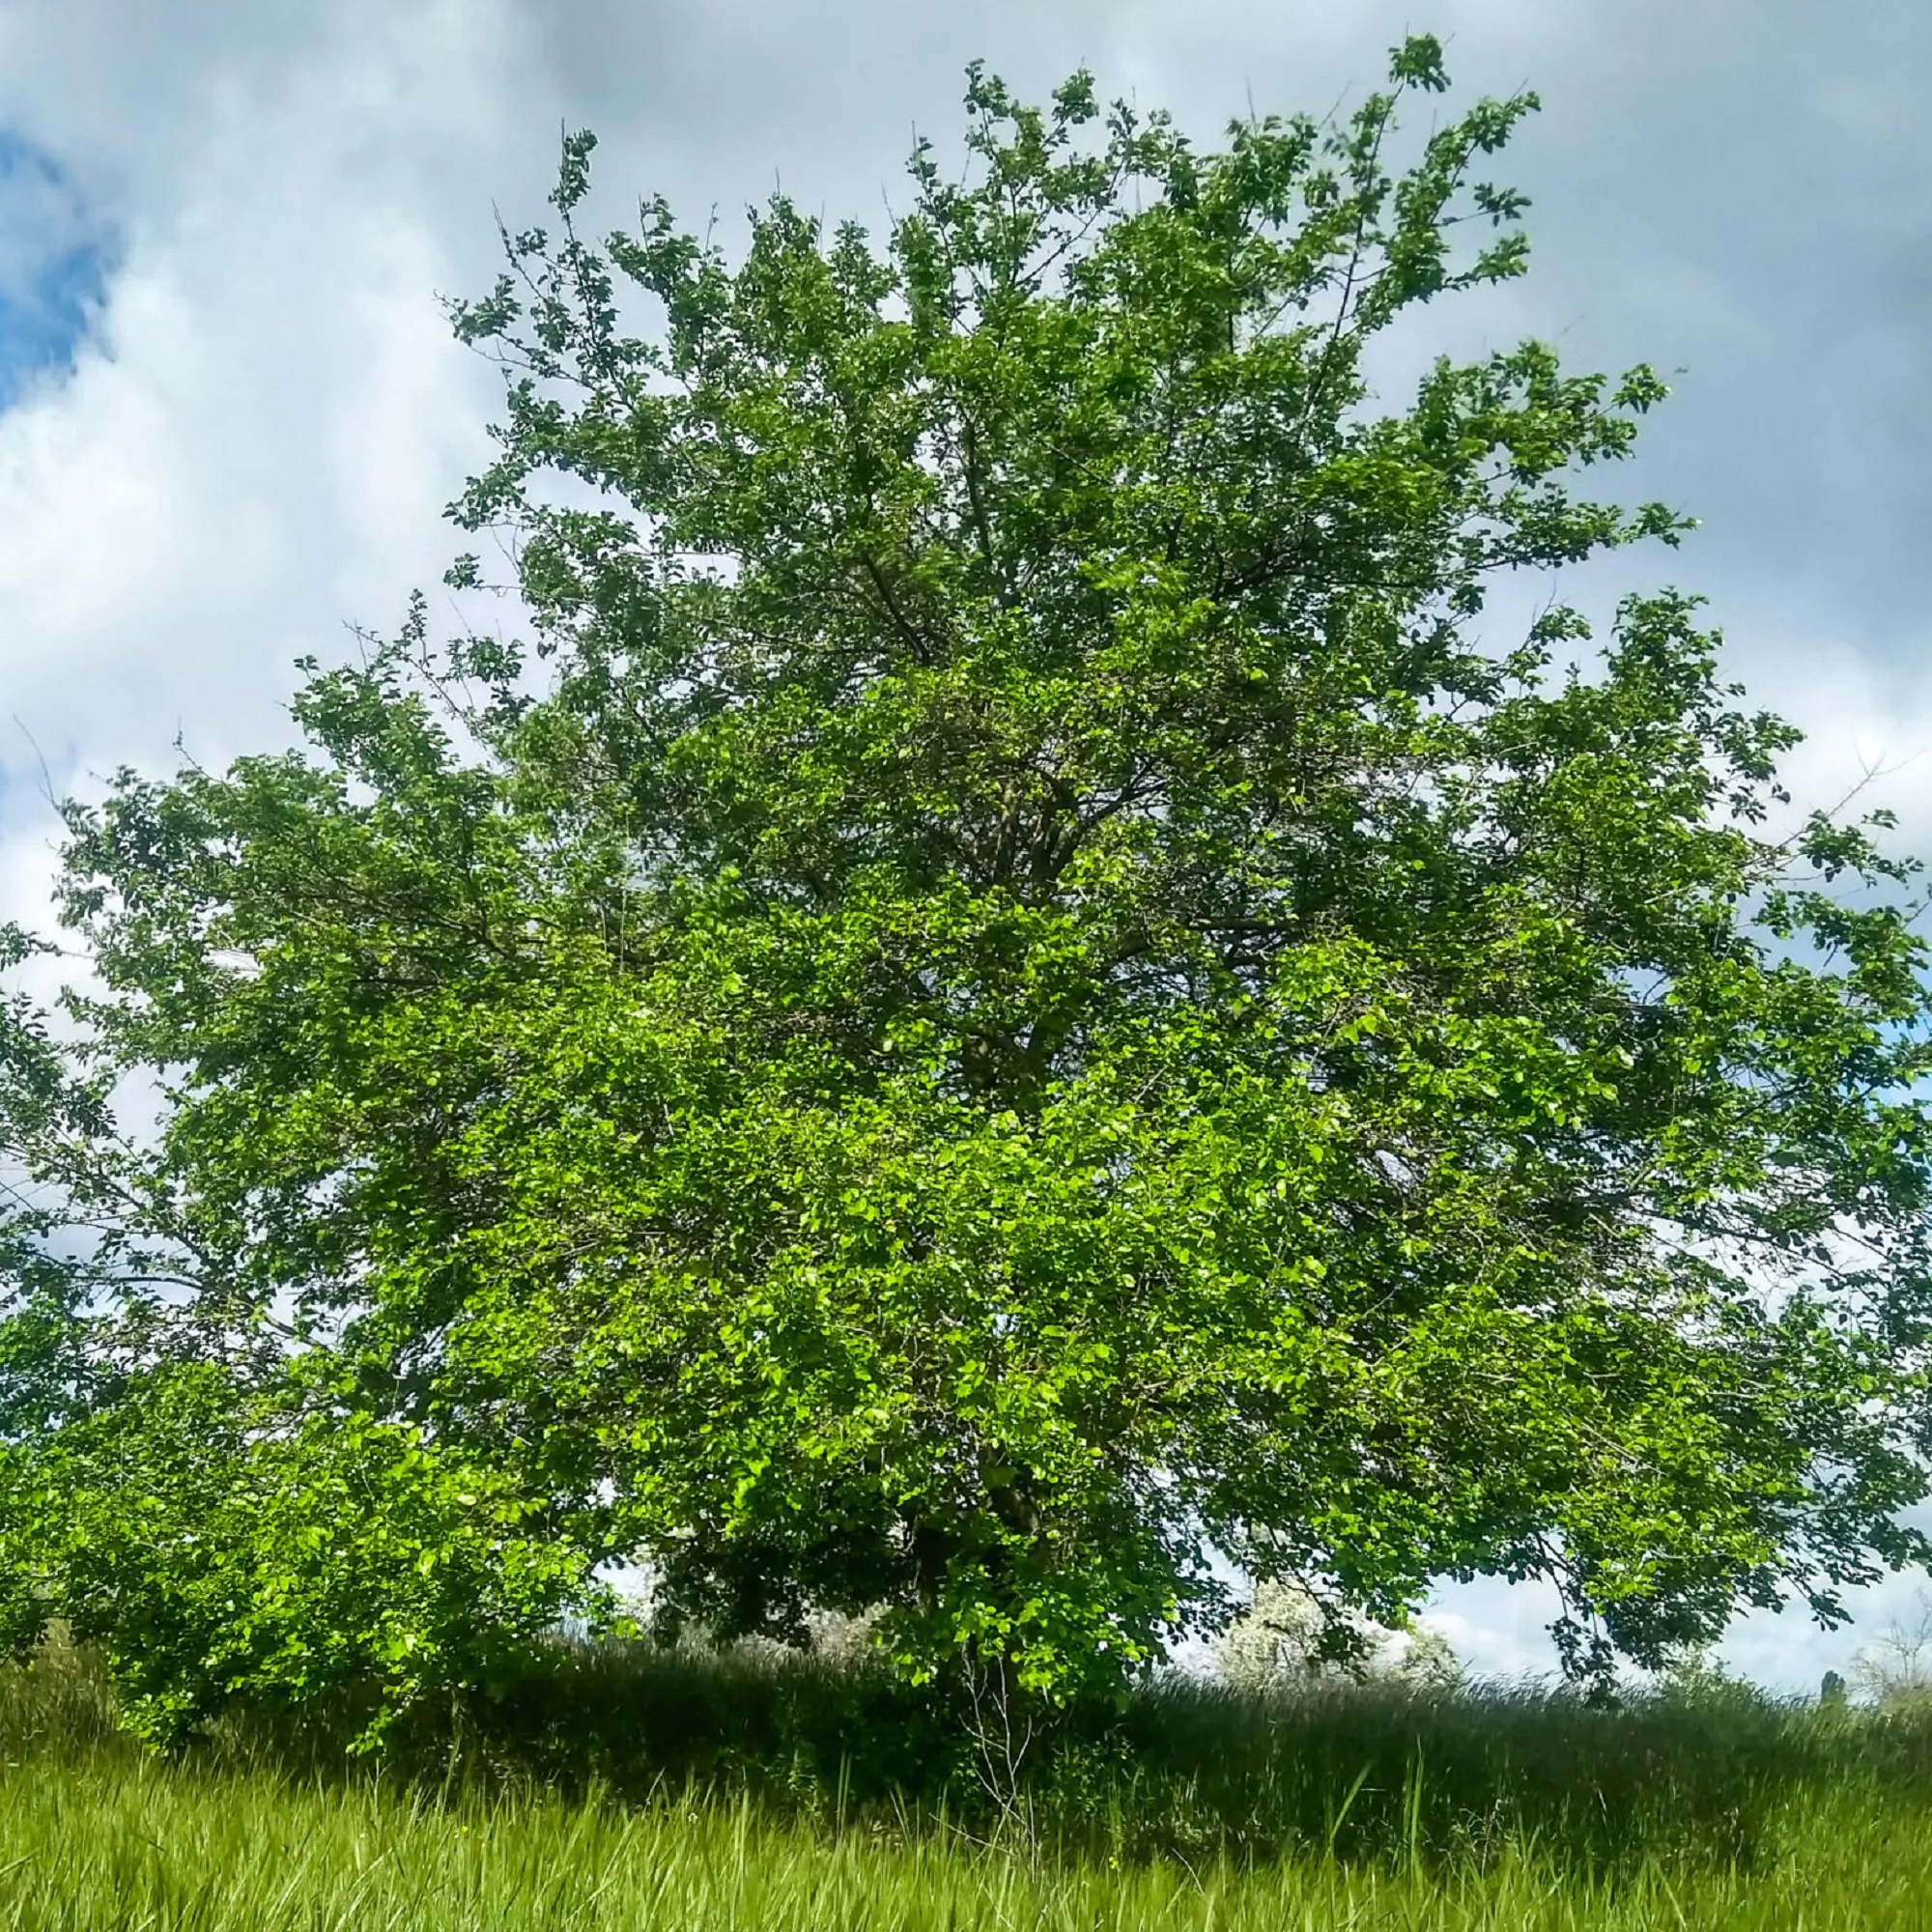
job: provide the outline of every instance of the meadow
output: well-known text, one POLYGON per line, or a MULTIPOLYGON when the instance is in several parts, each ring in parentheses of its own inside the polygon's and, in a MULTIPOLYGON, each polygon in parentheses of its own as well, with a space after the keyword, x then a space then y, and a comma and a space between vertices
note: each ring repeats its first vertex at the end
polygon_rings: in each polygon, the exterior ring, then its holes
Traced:
POLYGON ((239 1712, 173 1758, 147 1754, 116 1728, 108 1687, 88 1657, 63 1648, 0 1674, 0 1927, 34 1932, 303 1932, 676 1928, 1360 1928, 1921 1927, 1932 1923, 1932 1712, 1807 1706, 1724 1686, 1597 1711, 1548 1690, 1492 1685, 1455 1691, 1335 1687, 1290 1696, 1237 1694, 1183 1680, 1150 1689, 1124 1713, 1080 1719, 1003 1783, 979 1776, 946 1720, 863 1669, 753 1659, 561 1649, 482 1710, 422 1721, 374 1764, 345 1758, 331 1725, 239 1712))

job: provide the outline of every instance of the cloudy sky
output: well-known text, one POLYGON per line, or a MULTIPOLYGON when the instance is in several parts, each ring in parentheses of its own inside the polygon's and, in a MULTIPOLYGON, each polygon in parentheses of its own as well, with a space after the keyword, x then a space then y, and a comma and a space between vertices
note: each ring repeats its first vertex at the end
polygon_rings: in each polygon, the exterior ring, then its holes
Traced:
MULTIPOLYGON (((1443 36, 1459 100, 1533 86, 1545 103, 1494 172, 1532 195, 1533 274, 1476 309, 1433 311, 1428 352, 1552 339, 1574 369, 1653 362, 1676 389, 1622 482, 1703 519, 1683 551, 1629 558, 1572 592, 1606 619, 1615 589, 1669 582, 1709 594, 1738 677, 1811 733, 1790 771, 1798 806, 1833 802, 1868 769, 1914 848, 1932 854, 1932 685, 1926 659, 1932 424, 1932 127, 1916 99, 1932 48, 1932 12, 1895 0, 1831 8, 1786 0, 0 0, 0 916, 43 923, 53 821, 41 788, 85 794, 117 764, 169 771, 177 733, 204 764, 285 740, 294 656, 343 650, 348 623, 391 633, 414 585, 433 590, 461 541, 440 512, 485 456, 497 379, 448 338, 437 296, 483 293, 498 266, 493 205, 513 227, 540 219, 562 125, 599 131, 593 228, 620 225, 639 193, 663 190, 691 227, 717 207, 722 228, 780 181, 807 211, 876 219, 900 192, 915 126, 951 151, 966 61, 980 56, 1032 99, 1085 63, 1104 95, 1167 106, 1206 144, 1243 110, 1323 113, 1380 83, 1389 46, 1407 28, 1443 36)), ((1548 1664, 1541 1598, 1488 1585, 1443 1592, 1440 1627, 1476 1666, 1507 1672, 1548 1664)), ((1809 1689, 1858 1639, 1761 1614, 1735 1627, 1724 1656, 1764 1683, 1809 1689)), ((1866 1626, 1904 1611, 1916 1583, 1899 1578, 1859 1600, 1866 1626)))

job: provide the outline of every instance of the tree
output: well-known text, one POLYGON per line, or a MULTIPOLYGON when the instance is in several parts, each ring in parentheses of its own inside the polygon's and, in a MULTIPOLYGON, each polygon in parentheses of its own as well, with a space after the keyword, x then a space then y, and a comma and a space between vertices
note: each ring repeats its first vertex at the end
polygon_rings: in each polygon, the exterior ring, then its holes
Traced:
POLYGON ((1921 1587, 1909 1613, 1887 1624, 1854 1655, 1850 1668, 1851 1681, 1861 1696, 1883 1707, 1921 1705, 1932 1699, 1932 1597, 1921 1587))
POLYGON ((1217 1635, 1211 1647, 1220 1680, 1245 1691, 1298 1687, 1340 1679, 1357 1681, 1366 1676, 1411 1686, 1449 1689, 1462 1683, 1464 1671, 1451 1645, 1438 1634, 1412 1624, 1402 1632, 1372 1628, 1359 1631, 1362 1652, 1347 1664, 1323 1663, 1318 1649, 1331 1620, 1319 1599, 1308 1589, 1276 1578, 1259 1583, 1249 1605, 1217 1635))
POLYGON ((1282 1579, 1265 1579, 1257 1585, 1250 1605, 1215 1636, 1212 1649, 1218 1678, 1241 1690, 1253 1690, 1314 1675, 1319 1667, 1310 1653, 1325 1623, 1320 1605, 1309 1592, 1282 1579))
POLYGON ((1736 708, 1687 594, 1629 597, 1590 675, 1553 668, 1592 628, 1559 604, 1505 650, 1478 631, 1491 583, 1689 528, 1679 515, 1582 500, 1570 478, 1628 452, 1658 378, 1566 376, 1544 344, 1428 369, 1406 410, 1376 412, 1363 351, 1432 299, 1522 271, 1521 196, 1470 178, 1536 102, 1480 100, 1393 171, 1400 101, 1447 86, 1436 43, 1415 38, 1346 124, 1248 119, 1211 155, 1073 77, 1039 110, 970 69, 967 180, 952 184, 923 139, 884 249, 772 197, 736 269, 653 201, 600 248, 580 238, 592 139, 565 141, 554 229, 506 236, 507 272, 452 324, 507 370, 500 454, 451 509, 515 556, 513 586, 462 557, 452 586, 519 593, 529 635, 432 640, 420 597, 398 637, 309 677, 294 708, 309 749, 155 782, 123 772, 98 806, 71 805, 60 908, 105 991, 69 999, 72 1046, 23 1007, 8 1020, 0 1138, 38 1191, 16 1217, 0 1529, 23 1631, 52 1606, 111 1653, 151 1730, 190 1725, 234 1690, 293 1698, 374 1679, 386 1708, 477 1684, 560 1611, 609 1619, 603 1566, 649 1562, 663 1629, 798 1637, 815 1612, 864 1613, 909 1676, 995 1670, 1004 1694, 1054 1698, 1119 1688, 1174 1637, 1235 1613, 1206 1551, 1315 1591, 1337 1657, 1448 1575, 1552 1578, 1566 1668, 1604 1683, 1619 1651, 1648 1664, 1794 1589, 1835 1623, 1838 1587, 1929 1553, 1894 1513, 1926 1492, 1925 992, 1904 883, 1865 821, 1766 830, 1792 727, 1736 708), (163 1119, 152 1146, 115 1138, 109 1099, 129 1073, 157 1083, 163 1119))
POLYGON ((1751 1680, 1736 1677, 1715 1653, 1715 1645, 1693 1643, 1667 1655, 1650 1688, 1652 1695, 1669 1705, 1739 1712, 1765 1708, 1769 1701, 1766 1691, 1751 1680))

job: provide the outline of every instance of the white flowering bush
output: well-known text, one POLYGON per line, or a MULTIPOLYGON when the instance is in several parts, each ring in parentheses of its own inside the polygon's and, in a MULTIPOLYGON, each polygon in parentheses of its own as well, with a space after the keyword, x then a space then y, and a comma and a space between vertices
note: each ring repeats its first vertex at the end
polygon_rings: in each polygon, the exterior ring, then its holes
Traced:
POLYGON ((1449 1643, 1438 1634, 1414 1626, 1399 1631, 1357 1620, 1353 1626, 1367 1645, 1362 1662, 1355 1666, 1320 1660, 1315 1652, 1325 1622, 1320 1601, 1304 1586, 1288 1580, 1264 1579, 1257 1584, 1252 1604, 1213 1643, 1217 1675, 1232 1688, 1244 1690, 1276 1690, 1341 1680, 1351 1676, 1448 1689, 1463 1681, 1463 1666, 1449 1643))

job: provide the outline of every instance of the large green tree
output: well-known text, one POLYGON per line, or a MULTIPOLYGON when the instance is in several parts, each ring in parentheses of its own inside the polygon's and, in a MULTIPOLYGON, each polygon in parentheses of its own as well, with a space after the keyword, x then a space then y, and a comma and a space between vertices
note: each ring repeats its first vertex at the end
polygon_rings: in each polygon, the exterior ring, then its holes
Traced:
POLYGON ((1395 163, 1401 99, 1446 87, 1435 42, 1414 38, 1350 119, 1240 121, 1213 155, 1072 78, 1038 111, 971 69, 966 176, 952 183, 923 141, 884 246, 771 199, 737 268, 647 202, 636 232, 580 239, 591 138, 566 142, 553 230, 506 236, 508 272, 452 319, 508 371, 500 453, 451 514, 508 540, 525 636, 433 639, 420 599, 401 636, 308 679, 294 708, 309 749, 153 782, 123 773, 100 804, 71 807, 61 911, 98 977, 60 1034, 19 1003, 0 1035, 0 1139, 33 1186, 9 1224, 14 1315, 0 1335, 0 1542, 16 1641, 56 1611, 106 1646, 153 1730, 191 1723, 235 1690, 299 1700, 361 1678, 388 1701, 474 1683, 562 1610, 598 1615, 601 1569, 647 1559, 667 1622, 784 1635, 813 1608, 885 1607, 880 1640, 914 1676, 978 1660, 1039 1694, 1117 1685, 1179 1631, 1231 1612, 1204 1552, 1312 1587, 1335 1614, 1399 1621, 1440 1575, 1551 1578, 1573 1670, 1652 1662, 1795 1591, 1832 1621, 1842 1585, 1932 1553, 1896 1515, 1926 1492, 1926 989, 1900 862, 1861 823, 1767 828, 1790 726, 1736 708, 1689 596, 1630 597, 1587 673, 1558 664, 1591 630, 1562 605, 1501 643, 1478 626, 1496 580, 1682 531, 1685 518, 1582 499, 1570 479, 1629 450, 1658 378, 1566 376, 1546 345, 1430 366, 1400 412, 1375 409, 1363 352, 1430 300, 1522 271, 1521 197, 1470 177, 1535 102, 1481 100, 1395 163), (130 1073, 159 1095, 155 1135, 117 1139, 109 1103, 130 1073))

